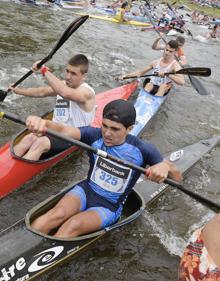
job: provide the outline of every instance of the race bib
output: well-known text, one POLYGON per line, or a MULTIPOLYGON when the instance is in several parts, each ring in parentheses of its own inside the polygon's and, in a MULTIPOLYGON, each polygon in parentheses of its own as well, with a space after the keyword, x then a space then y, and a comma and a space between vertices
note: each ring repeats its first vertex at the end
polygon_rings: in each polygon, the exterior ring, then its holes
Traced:
POLYGON ((97 157, 91 176, 91 180, 96 184, 102 188, 108 191, 122 194, 125 190, 130 179, 132 170, 131 169, 121 165, 119 165, 114 162, 110 160, 104 159, 100 157, 97 157))
POLYGON ((69 108, 70 102, 69 100, 61 99, 57 99, 57 100, 54 112, 55 119, 61 122, 67 122, 69 118, 69 108))

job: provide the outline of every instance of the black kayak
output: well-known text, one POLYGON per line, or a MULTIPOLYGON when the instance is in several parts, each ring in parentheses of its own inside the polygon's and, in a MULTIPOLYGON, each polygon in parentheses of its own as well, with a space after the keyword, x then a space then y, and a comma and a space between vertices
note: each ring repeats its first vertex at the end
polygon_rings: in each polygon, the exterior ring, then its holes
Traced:
MULTIPOLYGON (((49 209, 72 187, 74 183, 64 189, 56 195, 49 198, 32 209, 27 213, 26 217, 0 232, 0 280, 14 281, 23 280, 31 280, 57 266, 61 263, 75 256, 80 252, 91 246, 109 232, 115 229, 123 226, 135 220, 140 216, 144 209, 148 208, 170 187, 166 184, 158 184, 146 181, 141 176, 134 189, 127 199, 122 216, 118 223, 97 232, 85 235, 72 239, 58 239, 49 235, 43 235, 31 228, 31 222, 37 217, 49 209)), ((209 139, 203 140, 168 154, 165 157, 176 164, 185 175, 207 152, 208 152, 218 144, 220 140, 220 136, 216 136, 209 139)))

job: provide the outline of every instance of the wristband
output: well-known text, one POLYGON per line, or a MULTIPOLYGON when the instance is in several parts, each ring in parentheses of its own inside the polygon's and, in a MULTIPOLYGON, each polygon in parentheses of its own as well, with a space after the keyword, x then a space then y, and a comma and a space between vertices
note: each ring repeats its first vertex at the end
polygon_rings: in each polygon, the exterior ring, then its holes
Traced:
POLYGON ((42 66, 40 70, 41 73, 44 77, 45 75, 45 73, 50 70, 49 69, 47 66, 42 66))

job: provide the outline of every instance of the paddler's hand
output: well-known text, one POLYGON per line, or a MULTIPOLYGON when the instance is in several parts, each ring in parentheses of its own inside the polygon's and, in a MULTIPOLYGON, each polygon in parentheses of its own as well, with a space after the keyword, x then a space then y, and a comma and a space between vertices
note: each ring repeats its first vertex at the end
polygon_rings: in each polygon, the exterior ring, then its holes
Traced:
POLYGON ((15 88, 17 87, 13 87, 13 84, 10 84, 8 88, 8 90, 15 92, 15 88))
POLYGON ((165 76, 165 73, 163 72, 158 72, 158 76, 162 78, 166 77, 165 76))
POLYGON ((32 133, 39 135, 37 136, 45 134, 47 130, 46 123, 47 121, 37 116, 28 116, 26 120, 26 125, 29 131, 34 132, 32 133))
POLYGON ((43 74, 43 77, 46 71, 50 71, 51 73, 51 69, 44 65, 42 65, 39 69, 38 64, 42 61, 36 61, 32 66, 31 68, 33 72, 38 73, 36 72, 41 72, 41 74, 43 74))
POLYGON ((164 182, 164 180, 168 177, 169 169, 170 169, 169 164, 164 161, 147 168, 145 174, 147 178, 148 179, 155 182, 160 183, 164 182))
POLYGON ((37 72, 40 71, 40 68, 38 68, 38 64, 42 61, 36 61, 32 66, 31 68, 33 72, 37 72))

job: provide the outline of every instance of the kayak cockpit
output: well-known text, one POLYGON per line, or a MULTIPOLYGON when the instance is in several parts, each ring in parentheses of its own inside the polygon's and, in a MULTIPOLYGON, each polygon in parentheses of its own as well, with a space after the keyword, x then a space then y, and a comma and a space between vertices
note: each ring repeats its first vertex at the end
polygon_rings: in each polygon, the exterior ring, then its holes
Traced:
POLYGON ((91 233, 77 237, 73 238, 58 238, 53 236, 57 229, 55 229, 49 234, 44 234, 32 228, 31 224, 34 220, 48 211, 57 204, 60 199, 71 189, 73 185, 78 183, 74 183, 64 189, 56 195, 50 197, 30 210, 26 215, 25 220, 26 225, 27 229, 36 234, 53 240, 70 241, 74 241, 87 239, 101 235, 109 231, 122 226, 136 219, 142 213, 145 208, 145 202, 142 196, 138 192, 133 190, 130 194, 125 204, 121 218, 118 222, 104 229, 91 233))
MULTIPOLYGON (((39 164, 42 163, 52 160, 52 159, 57 157, 61 154, 70 149, 70 146, 69 146, 64 150, 58 153, 55 151, 50 151, 42 154, 42 155, 39 160, 31 160, 25 159, 22 157, 17 156, 14 151, 14 146, 20 142, 23 138, 26 135, 30 133, 28 130, 29 129, 24 129, 15 136, 12 141, 10 145, 10 150, 12 157, 26 162, 39 164)), ((52 120, 53 115, 53 111, 50 111, 46 113, 42 118, 49 120, 52 120)))

